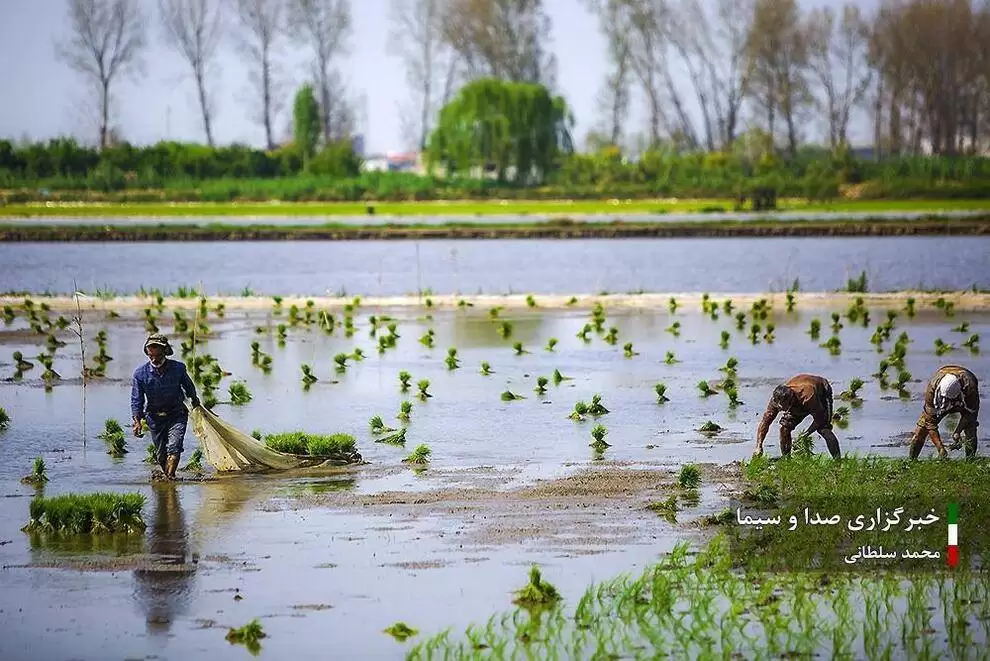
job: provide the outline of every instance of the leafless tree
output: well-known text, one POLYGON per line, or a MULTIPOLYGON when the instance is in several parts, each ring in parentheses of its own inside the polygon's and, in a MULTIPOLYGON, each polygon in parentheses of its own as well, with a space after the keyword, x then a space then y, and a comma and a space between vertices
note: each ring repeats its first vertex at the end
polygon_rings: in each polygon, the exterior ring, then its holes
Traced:
POLYGON ((606 41, 609 62, 611 66, 598 99, 601 110, 605 116, 605 132, 612 146, 618 146, 622 138, 623 128, 628 116, 630 101, 630 85, 632 76, 631 29, 629 14, 622 0, 585 0, 587 6, 598 17, 600 30, 606 41))
POLYGON ((332 96, 342 91, 339 81, 339 75, 333 71, 334 60, 346 52, 347 41, 351 33, 352 24, 350 0, 287 0, 289 5, 288 24, 294 37, 312 49, 312 74, 320 107, 323 138, 326 143, 339 137, 333 110, 341 107, 345 102, 332 96))
POLYGON ((214 143, 212 128, 213 107, 211 94, 208 88, 208 77, 220 44, 222 13, 219 0, 158 0, 166 38, 191 68, 196 87, 207 143, 212 147, 214 143))
POLYGON ((251 79, 261 97, 261 108, 256 118, 264 126, 267 149, 274 149, 273 121, 281 105, 279 100, 281 87, 276 59, 277 53, 285 27, 286 13, 286 0, 235 0, 238 18, 244 31, 239 36, 239 43, 245 55, 249 58, 252 69, 251 79))
POLYGON ((663 131, 667 125, 667 118, 664 108, 663 83, 665 63, 664 52, 667 47, 667 34, 663 28, 666 10, 661 0, 623 0, 623 4, 628 14, 631 27, 630 54, 631 67, 637 78, 648 103, 649 117, 649 140, 652 146, 659 144, 663 131))
POLYGON ((829 143, 832 150, 846 143, 851 113, 862 104, 871 82, 872 72, 867 63, 868 37, 868 27, 856 5, 848 4, 842 7, 841 20, 836 24, 836 13, 830 8, 816 9, 811 12, 808 21, 809 64, 821 91, 821 98, 817 101, 824 109, 828 127, 829 143))
POLYGON ((112 86, 117 79, 139 70, 141 65, 141 53, 146 44, 144 18, 138 0, 68 0, 70 34, 64 42, 56 47, 57 55, 83 76, 97 91, 99 107, 99 143, 102 148, 108 146, 109 128, 111 118, 112 86))

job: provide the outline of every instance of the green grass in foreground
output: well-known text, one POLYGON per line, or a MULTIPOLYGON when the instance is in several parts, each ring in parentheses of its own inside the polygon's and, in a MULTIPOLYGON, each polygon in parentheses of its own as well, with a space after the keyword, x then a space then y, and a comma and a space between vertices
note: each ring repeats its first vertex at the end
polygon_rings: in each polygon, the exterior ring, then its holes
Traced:
MULTIPOLYGON (((772 658, 819 655, 823 658, 919 659, 988 657, 983 643, 990 635, 990 572, 972 570, 965 562, 957 570, 947 570, 944 558, 921 572, 861 564, 850 571, 764 571, 756 553, 739 548, 730 527, 736 525, 734 516, 711 517, 728 527, 693 557, 686 542, 638 575, 625 575, 589 587, 575 603, 565 601, 546 608, 509 610, 454 636, 449 628, 410 649, 407 659, 537 658, 541 659, 614 658, 772 658)), ((744 489, 776 503, 804 498, 821 499, 833 491, 858 504, 860 513, 868 513, 876 498, 890 503, 889 493, 908 499, 917 494, 938 502, 985 497, 989 465, 987 461, 922 461, 846 458, 839 462, 819 457, 778 461, 756 460, 744 466, 744 489)), ((986 538, 978 511, 964 505, 960 514, 961 557, 973 551, 964 540, 986 538)), ((822 547, 822 533, 796 532, 795 543, 770 538, 778 551, 822 547)), ((946 531, 943 507, 937 525, 938 549, 945 553, 946 531)))
POLYGON ((22 529, 27 532, 46 532, 68 534, 133 532, 143 531, 146 527, 141 515, 146 497, 137 493, 122 494, 98 492, 87 494, 66 494, 48 498, 37 496, 30 504, 30 522, 22 529))
MULTIPOLYGON (((47 203, 41 202, 0 206, 0 217, 78 216, 82 217, 163 216, 271 216, 314 215, 343 216, 366 215, 367 206, 373 206, 377 215, 424 216, 463 215, 540 214, 630 214, 733 211, 735 201, 728 199, 683 200, 603 200, 428 201, 410 202, 334 203, 282 202, 208 203, 195 202, 187 203, 47 203)), ((990 199, 917 200, 875 200, 810 203, 799 197, 778 200, 780 210, 833 211, 856 211, 863 212, 886 211, 990 210, 990 199)))

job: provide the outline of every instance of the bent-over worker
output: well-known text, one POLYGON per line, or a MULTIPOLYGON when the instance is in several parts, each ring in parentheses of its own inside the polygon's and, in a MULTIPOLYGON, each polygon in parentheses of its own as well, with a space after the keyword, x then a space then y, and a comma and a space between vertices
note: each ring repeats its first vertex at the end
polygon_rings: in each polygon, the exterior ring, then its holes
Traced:
POLYGON ((192 400, 193 408, 201 405, 184 363, 166 358, 174 353, 167 338, 162 333, 154 333, 147 338, 143 349, 149 360, 134 371, 132 381, 131 404, 134 435, 140 434, 142 420, 146 420, 151 433, 157 462, 167 479, 174 479, 181 453, 188 420, 188 411, 184 404, 184 393, 192 400))
POLYGON ((792 448, 791 432, 808 416, 812 416, 813 421, 805 433, 817 432, 824 439, 833 458, 839 459, 840 455, 839 443, 832 429, 833 401, 831 384, 821 376, 806 374, 800 374, 793 377, 785 383, 776 387, 758 425, 756 455, 763 454, 763 444, 771 423, 780 413, 780 446, 782 456, 789 456, 792 448))
POLYGON ((957 413, 961 416, 953 434, 954 443, 952 449, 960 448, 960 440, 965 438, 965 452, 967 457, 975 456, 977 445, 976 431, 980 400, 977 377, 966 368, 954 365, 946 365, 938 369, 928 383, 925 392, 923 409, 910 444, 909 457, 914 460, 919 456, 926 437, 930 438, 941 458, 947 457, 947 452, 942 443, 938 427, 943 418, 952 413, 957 413))

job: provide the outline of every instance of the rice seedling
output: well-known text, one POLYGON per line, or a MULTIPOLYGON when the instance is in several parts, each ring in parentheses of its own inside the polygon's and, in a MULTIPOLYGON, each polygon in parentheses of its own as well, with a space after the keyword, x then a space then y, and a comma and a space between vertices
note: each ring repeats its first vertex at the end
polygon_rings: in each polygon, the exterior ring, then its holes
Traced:
POLYGON ((648 504, 647 509, 656 513, 670 523, 676 523, 676 512, 678 511, 676 495, 673 495, 662 501, 655 501, 648 504))
POLYGON ((516 597, 512 601, 517 605, 530 610, 541 610, 552 606, 562 599, 557 589, 551 584, 543 579, 538 566, 532 565, 529 574, 529 582, 523 587, 515 592, 516 597))
POLYGON ((802 432, 793 440, 793 452, 794 456, 804 458, 811 458, 814 454, 814 450, 815 442, 812 434, 806 432, 802 432))
POLYGON ((727 396, 729 400, 728 404, 731 410, 739 406, 743 403, 738 398, 738 392, 736 386, 725 386, 724 391, 727 396))
POLYGON ((400 391, 405 392, 410 388, 410 384, 412 376, 408 371, 403 370, 399 372, 398 377, 400 385, 400 391))
POLYGON ((945 354, 955 350, 956 348, 954 345, 945 343, 941 338, 936 338, 934 342, 935 353, 937 356, 941 356, 945 354))
POLYGON ((840 429, 845 429, 848 425, 849 408, 845 406, 840 406, 833 411, 832 420, 840 429))
POLYGON ((183 471, 194 472, 203 472, 203 467, 202 462, 205 456, 201 447, 197 447, 191 455, 189 460, 182 469, 183 471))
POLYGON ((834 334, 838 334, 843 327, 840 314, 836 312, 831 313, 832 323, 831 327, 834 334))
POLYGON ((327 435, 310 433, 298 431, 265 435, 263 439, 265 446, 274 451, 293 455, 319 457, 324 457, 349 461, 360 461, 360 456, 356 450, 356 441, 353 436, 345 433, 336 433, 327 435))
POLYGON ((592 396, 592 402, 587 412, 594 417, 597 417, 608 414, 610 412, 602 403, 602 395, 597 393, 592 396))
POLYGON ((679 321, 674 321, 669 327, 664 330, 670 333, 675 337, 679 337, 680 333, 680 327, 681 325, 679 321))
POLYGON ((406 400, 400 403, 400 410, 396 417, 399 420, 403 422, 409 422, 412 409, 412 402, 406 400))
POLYGON ((684 489, 696 489, 700 487, 701 483, 701 475, 700 470, 696 464, 685 464, 679 471, 677 479, 679 486, 684 489))
POLYGON ((27 532, 40 532, 71 535, 79 534, 134 533, 143 531, 146 527, 141 515, 146 498, 140 493, 117 493, 98 492, 86 494, 65 494, 49 498, 36 495, 29 507, 29 522, 21 529, 27 532))
POLYGON ((486 361, 482 361, 480 365, 480 374, 487 376, 493 373, 490 364, 486 361))
POLYGON ((675 314, 678 306, 678 302, 674 297, 670 297, 668 303, 668 309, 671 314, 675 314))
POLYGON ((610 327, 605 337, 603 338, 605 342, 611 345, 615 345, 617 341, 618 329, 615 327, 610 327))
POLYGON ((899 397, 906 398, 910 396, 910 394, 906 389, 906 385, 912 378, 912 374, 908 371, 903 369, 899 369, 897 379, 894 384, 894 386, 898 391, 899 397))
POLYGON ((529 308, 533 308, 537 307, 537 304, 535 298, 531 295, 527 295, 526 298, 526 303, 529 308))
POLYGON ((657 404, 662 404, 670 400, 666 395, 667 387, 663 382, 655 384, 654 389, 656 394, 656 398, 657 404))
POLYGON ((534 389, 534 391, 541 395, 546 394, 547 386, 549 382, 548 378, 544 376, 538 376, 536 382, 536 386, 534 389))
POLYGON ((867 276, 864 269, 859 276, 855 278, 851 278, 847 279, 846 291, 852 293, 866 293, 868 290, 867 276))
POLYGON ((820 345, 821 347, 829 350, 830 355, 836 356, 841 354, 841 342, 838 337, 833 335, 824 343, 820 345))
POLYGON ((397 323, 393 322, 387 323, 387 329, 389 332, 389 336, 393 338, 392 345, 394 347, 394 339, 401 337, 397 331, 397 323))
POLYGON ((589 408, 588 404, 585 402, 580 400, 575 403, 573 411, 568 416, 569 419, 577 421, 584 421, 585 417, 584 416, 588 414, 589 408))
POLYGON ((589 334, 594 330, 591 324, 585 324, 581 330, 577 333, 576 337, 586 342, 590 342, 589 334))
POLYGON ((425 299, 424 304, 425 302, 425 307, 430 308, 434 307, 433 306, 433 302, 431 297, 427 296, 425 299))
POLYGON ((762 330, 759 324, 754 323, 750 326, 749 339, 754 346, 759 343, 760 334, 762 330))
POLYGON ((944 297, 940 297, 935 301, 934 306, 936 308, 942 310, 946 317, 950 317, 954 316, 954 303, 947 301, 944 297))
POLYGON ((263 373, 268 374, 271 372, 272 366, 272 357, 267 354, 262 354, 257 366, 262 369, 263 373))
POLYGON ((702 310, 703 314, 707 314, 709 310, 710 300, 710 294, 706 292, 702 294, 701 302, 702 310))
POLYGON ((260 441, 263 439, 263 435, 261 430, 256 428, 252 430, 250 435, 255 439, 260 441))
POLYGON ((493 320, 499 317, 500 312, 503 306, 496 306, 488 309, 489 318, 493 320))
POLYGON ((201 401, 203 406, 208 409, 211 410, 219 403, 215 395, 212 390, 208 391, 204 387, 201 401))
POLYGON ((228 392, 230 399, 230 403, 233 405, 243 405, 251 401, 252 395, 245 381, 235 381, 228 386, 228 392))
POLYGON ((458 308, 473 307, 474 307, 474 304, 465 300, 466 299, 460 299, 457 304, 458 308))
POLYGON ((3 317, 6 324, 12 323, 16 316, 14 309, 9 305, 3 305, 3 317))
POLYGON ((266 637, 261 624, 257 618, 247 624, 239 628, 230 628, 225 638, 230 644, 241 644, 245 646, 252 655, 257 655, 261 648, 260 640, 266 637))
POLYGON ((556 346, 559 342, 557 338, 551 336, 548 340, 545 350, 549 352, 553 352, 556 346))
POLYGON ((668 350, 665 355, 664 363, 670 365, 677 363, 681 361, 676 358, 674 353, 668 350))
POLYGON ((720 348, 724 350, 728 349, 730 338, 730 334, 728 331, 722 330, 720 336, 720 348))
POLYGON ((9 415, 3 407, 0 407, 0 431, 4 430, 8 428, 11 420, 9 415))
POLYGON ((727 360, 725 365, 718 370, 727 373, 727 377, 732 376, 734 377, 736 373, 736 369, 738 365, 738 360, 735 356, 730 356, 727 360))
POLYGON ((796 297, 792 291, 788 290, 785 295, 786 303, 786 312, 790 313, 794 311, 796 304, 796 297))
POLYGON ((349 357, 351 359, 355 361, 360 361, 364 360, 365 356, 363 350, 359 347, 355 347, 349 357))
POLYGON ((979 334, 974 333, 961 345, 970 349, 971 353, 975 354, 979 353, 979 342, 980 338, 979 334))
POLYGON ((775 330, 775 325, 772 323, 768 323, 766 327, 766 331, 762 339, 767 343, 773 343, 775 338, 774 334, 775 330))
POLYGON ((950 332, 957 332, 963 334, 969 333, 970 323, 968 322, 962 322, 962 323, 952 328, 950 332))
POLYGON ((625 358, 631 358, 636 355, 639 355, 639 353, 633 350, 633 343, 629 342, 624 345, 623 350, 625 358))
POLYGON ((21 483, 39 487, 49 482, 49 478, 47 474, 47 467, 42 457, 37 457, 34 461, 31 473, 21 479, 21 483))
POLYGON ((24 359, 22 352, 18 351, 14 351, 12 355, 15 364, 15 368, 19 371, 26 371, 32 369, 34 366, 34 364, 24 359))
POLYGON ((432 452, 426 444, 420 444, 414 449, 412 453, 402 460, 405 463, 420 465, 425 465, 429 463, 432 452))
POLYGON ((346 364, 349 357, 347 354, 341 352, 336 354, 333 358, 334 363, 336 364, 336 368, 335 368, 337 372, 346 372, 346 364))
POLYGON ((915 308, 916 302, 913 297, 908 297, 905 302, 905 311, 908 317, 914 318, 915 314, 915 308))
POLYGON ((513 326, 510 321, 502 321, 498 329, 497 328, 497 332, 503 339, 507 339, 512 336, 513 326))
POLYGON ((388 634, 394 638, 399 642, 404 642, 409 638, 414 636, 419 633, 418 629, 412 628, 403 622, 399 621, 383 630, 383 632, 388 634))
POLYGON ((124 431, 120 423, 115 419, 109 418, 105 420, 104 430, 96 437, 105 441, 107 448, 107 453, 115 458, 122 458, 127 452, 124 431))
POLYGON ((859 390, 864 386, 864 381, 859 378, 852 378, 847 389, 839 393, 838 398, 845 401, 861 401, 861 399, 858 395, 859 390))
POLYGON ((369 424, 372 434, 382 434, 395 432, 396 430, 390 427, 386 426, 381 416, 379 415, 375 415, 369 420, 369 424))
POLYGON ((397 430, 393 430, 389 428, 382 432, 385 435, 375 440, 376 443, 381 443, 396 446, 405 447, 407 428, 404 427, 397 430))
POLYGON ((434 347, 435 339, 435 334, 434 329, 430 328, 424 335, 419 338, 419 342, 425 346, 432 348, 434 347))
POLYGON ((453 370, 459 368, 459 360, 457 357, 457 349, 453 347, 448 348, 447 355, 445 362, 448 370, 453 370))
POLYGON ((143 460, 144 463, 157 464, 157 452, 154 443, 149 443, 146 447, 146 454, 143 460))
POLYGON ((733 311, 734 307, 733 303, 731 299, 726 299, 723 303, 723 310, 726 315, 731 315, 733 311))
POLYGON ((530 352, 524 349, 522 342, 517 341, 513 345, 515 355, 529 354, 530 352))
POLYGON ((420 400, 424 402, 433 395, 427 392, 431 382, 427 379, 422 379, 417 382, 418 392, 418 396, 420 400))
POLYGON ((501 392, 500 397, 502 401, 513 401, 518 400, 525 399, 525 397, 521 395, 512 392, 508 390, 501 392))
POLYGON ((555 369, 552 376, 552 379, 555 386, 559 386, 560 383, 567 380, 572 380, 572 377, 568 377, 562 374, 559 369, 555 369))
POLYGON ((697 430, 706 435, 714 435, 724 430, 722 427, 710 420, 708 420, 697 430))

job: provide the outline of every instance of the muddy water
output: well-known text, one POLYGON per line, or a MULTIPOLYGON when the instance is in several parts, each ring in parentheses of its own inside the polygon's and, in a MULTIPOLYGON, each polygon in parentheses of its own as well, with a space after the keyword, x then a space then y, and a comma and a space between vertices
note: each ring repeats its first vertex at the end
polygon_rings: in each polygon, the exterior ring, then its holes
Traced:
POLYGON ((246 287, 260 294, 323 294, 396 295, 428 290, 438 293, 624 293, 636 291, 720 291, 729 292, 782 291, 798 279, 805 291, 834 291, 845 287, 848 278, 866 271, 871 291, 990 288, 990 270, 985 256, 990 252, 990 237, 880 237, 872 238, 702 238, 694 239, 415 241, 117 243, 106 244, 0 243, 0 290, 71 293, 74 288, 132 293, 143 287, 175 292, 181 286, 202 286, 208 294, 240 294, 246 287))
MULTIPOLYGON (((354 434, 368 466, 314 474, 234 477, 162 487, 149 486, 142 440, 131 439, 127 458, 111 460, 96 437, 106 417, 128 419, 129 375, 139 360, 144 324, 134 315, 117 321, 87 320, 88 335, 106 327, 112 361, 105 380, 80 388, 78 347, 66 331, 54 367, 65 379, 48 394, 40 385, 40 365, 18 382, 0 382, 0 403, 12 416, 11 428, 0 434, 0 615, 0 658, 187 657, 226 654, 225 629, 259 616, 268 635, 262 653, 273 658, 332 652, 342 658, 401 658, 404 647, 379 631, 401 619, 429 634, 452 624, 455 630, 509 607, 510 591, 524 583, 528 563, 537 562, 568 599, 579 595, 588 583, 646 565, 686 533, 642 509, 648 500, 663 498, 670 469, 689 461, 725 464, 750 455, 755 423, 774 384, 798 371, 826 374, 838 392, 856 375, 868 381, 880 357, 868 340, 872 331, 844 323, 842 355, 833 358, 804 334, 812 313, 776 314, 776 342, 754 346, 724 317, 714 322, 692 311, 679 314, 681 337, 664 332, 672 320, 666 311, 610 313, 607 323, 619 329, 617 345, 574 337, 587 318, 586 310, 513 312, 513 336, 500 338, 485 308, 453 312, 397 310, 399 347, 379 357, 365 322, 368 314, 391 311, 362 309, 354 337, 293 329, 284 348, 254 328, 278 323, 265 314, 230 311, 223 321, 210 320, 218 336, 205 346, 233 376, 246 379, 255 399, 244 407, 217 406, 218 414, 242 429, 344 431, 354 434), (145 535, 136 539, 58 544, 21 533, 33 489, 18 483, 36 455, 46 458, 51 479, 44 494, 102 489, 139 491, 147 496, 145 535), (366 422, 377 413, 392 423, 402 400, 396 376, 401 369, 431 381, 432 399, 414 403, 406 450, 373 443, 366 422), (589 444, 591 424, 566 419, 575 401, 603 393, 611 446, 604 462, 594 460, 589 444), (730 413, 724 394, 702 399, 695 386, 700 379, 716 380, 728 355, 738 357, 741 407, 730 413), (422 441, 434 450, 431 469, 416 475, 400 459, 422 441), (249 343, 257 337, 275 364, 267 377, 251 366, 249 343), (361 347, 369 357, 339 374, 332 369, 332 355, 361 347), (556 370, 574 378, 540 396, 533 392, 536 377, 556 370), (298 380, 300 363, 312 364, 320 381, 305 393, 298 380), (692 431, 710 418, 727 429, 712 440, 692 431), (449 346, 456 346, 463 366, 450 372, 442 362, 449 346), (671 401, 658 407, 651 387, 665 381, 671 401), (436 332, 436 349, 424 348, 417 340, 431 326, 436 332), (498 395, 507 388, 527 398, 503 403, 498 395), (727 352, 717 346, 722 328, 733 335, 727 352), (510 346, 517 340, 533 353, 516 356, 510 346), (553 354, 542 350, 550 336, 561 340, 553 354), (482 359, 496 372, 487 378, 477 373, 482 359), (623 358, 623 343, 632 342, 639 355, 623 358), (682 363, 662 364, 669 349, 682 363)), ((990 315, 959 312, 952 320, 925 312, 896 329, 909 331, 908 369, 916 376, 905 401, 868 382, 847 429, 836 429, 844 451, 900 456, 919 409, 922 383, 939 364, 961 361, 986 379, 988 359, 963 352, 934 356, 935 337, 958 345, 965 337, 949 329, 967 319, 971 332, 988 333, 990 315)), ((34 356, 41 348, 20 320, 0 331, 0 378, 12 377, 11 352, 34 356)), ((720 507, 717 477, 708 475, 702 504, 685 512, 682 521, 720 507)), ((197 443, 189 432, 185 458, 197 443)), ((874 324, 883 319, 883 309, 873 309, 874 324)), ((828 336, 827 312, 819 315, 828 336)))

